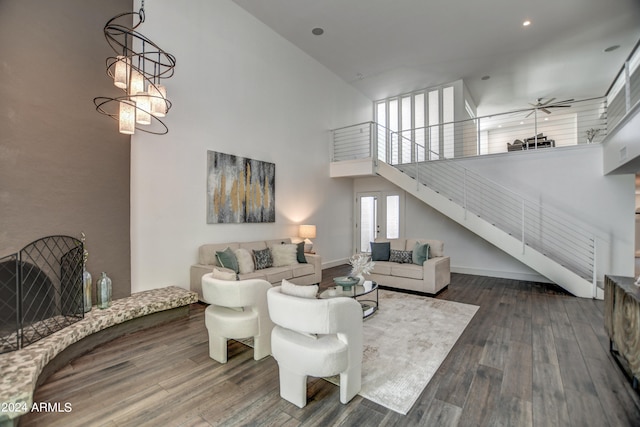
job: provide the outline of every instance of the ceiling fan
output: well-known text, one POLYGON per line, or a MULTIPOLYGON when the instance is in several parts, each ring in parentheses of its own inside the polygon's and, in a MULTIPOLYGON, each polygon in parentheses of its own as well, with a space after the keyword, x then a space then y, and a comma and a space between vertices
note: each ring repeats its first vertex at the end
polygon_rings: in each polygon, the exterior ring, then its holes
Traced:
POLYGON ((552 102, 557 98, 551 98, 543 102, 543 98, 537 98, 536 104, 528 103, 535 108, 524 117, 527 118, 532 114, 538 110, 545 112, 547 114, 551 114, 551 108, 564 108, 571 107, 570 103, 574 101, 574 99, 569 99, 562 101, 556 102, 552 102))

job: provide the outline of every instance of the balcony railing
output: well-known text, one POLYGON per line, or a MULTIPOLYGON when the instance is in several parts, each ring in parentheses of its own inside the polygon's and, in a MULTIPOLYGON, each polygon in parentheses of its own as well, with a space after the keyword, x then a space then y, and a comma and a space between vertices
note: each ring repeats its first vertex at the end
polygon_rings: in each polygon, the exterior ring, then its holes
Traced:
POLYGON ((379 158, 393 165, 427 160, 448 159, 535 149, 544 149, 602 142, 640 100, 640 40, 625 62, 605 96, 580 100, 553 100, 540 107, 535 107, 418 128, 406 129, 390 129, 372 122, 368 122, 333 130, 334 137, 332 161, 349 160, 370 157, 379 158))
POLYGON ((396 167, 419 182, 439 193, 465 209, 465 215, 476 215, 521 241, 523 254, 528 246, 554 260, 579 276, 593 283, 593 293, 596 294, 596 237, 589 225, 580 223, 560 210, 528 199, 496 183, 461 166, 451 159, 472 156, 573 146, 603 142, 607 136, 640 101, 640 41, 628 58, 605 96, 575 101, 552 101, 543 106, 414 129, 390 129, 373 122, 366 122, 333 130, 333 162, 370 158, 374 162, 381 160, 396 167))

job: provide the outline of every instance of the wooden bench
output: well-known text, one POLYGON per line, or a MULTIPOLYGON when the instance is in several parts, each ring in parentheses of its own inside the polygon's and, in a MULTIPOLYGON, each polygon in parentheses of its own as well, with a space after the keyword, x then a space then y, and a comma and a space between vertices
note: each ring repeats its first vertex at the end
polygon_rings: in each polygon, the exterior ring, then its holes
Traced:
POLYGON ((183 317, 188 317, 189 305, 198 301, 198 294, 179 287, 171 286, 132 294, 130 297, 114 300, 110 308, 102 310, 95 307, 79 321, 22 349, 0 355, 0 427, 17 426, 19 417, 29 412, 34 404, 33 397, 36 387, 43 382, 53 373, 80 355, 103 343, 123 335, 183 317))

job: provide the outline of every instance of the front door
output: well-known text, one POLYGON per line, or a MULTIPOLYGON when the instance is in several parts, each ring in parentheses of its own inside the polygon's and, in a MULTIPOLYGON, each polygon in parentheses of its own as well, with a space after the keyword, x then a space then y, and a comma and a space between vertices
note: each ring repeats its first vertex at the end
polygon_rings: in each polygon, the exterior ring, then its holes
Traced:
POLYGON ((400 237, 400 195, 395 193, 369 192, 364 193, 358 193, 356 199, 356 210, 357 214, 355 230, 356 230, 356 252, 370 252, 370 242, 373 242, 378 237, 391 239, 400 237))

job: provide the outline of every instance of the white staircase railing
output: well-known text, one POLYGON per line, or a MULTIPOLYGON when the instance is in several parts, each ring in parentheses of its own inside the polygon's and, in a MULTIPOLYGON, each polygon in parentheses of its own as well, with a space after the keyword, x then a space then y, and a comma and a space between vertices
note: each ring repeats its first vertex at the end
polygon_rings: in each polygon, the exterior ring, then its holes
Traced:
POLYGON ((364 123, 333 130, 334 140, 333 162, 369 158, 374 162, 383 161, 390 165, 397 159, 387 147, 392 146, 405 146, 412 153, 424 153, 426 158, 438 160, 405 162, 392 166, 412 179, 413 185, 424 185, 464 209, 464 215, 474 215, 521 242, 522 255, 529 247, 583 279, 591 283, 593 296, 596 295, 597 274, 596 269, 596 242, 595 235, 588 226, 565 214, 559 209, 533 201, 481 175, 462 166, 456 161, 447 159, 408 139, 373 122, 364 123))
POLYGON ((410 185, 423 185, 465 210, 463 223, 471 214, 521 242, 522 255, 530 248, 541 254, 533 263, 539 265, 540 257, 549 259, 579 277, 592 283, 593 297, 597 295, 596 240, 592 227, 581 223, 556 208, 533 201, 448 159, 525 149, 551 149, 558 146, 602 142, 605 138, 640 101, 640 40, 627 59, 604 97, 556 104, 555 111, 569 106, 570 115, 555 113, 556 120, 550 120, 543 108, 533 108, 420 128, 395 131, 373 122, 366 122, 333 130, 333 162, 370 158, 376 166, 380 160, 396 168, 410 185), (515 143, 524 136, 524 146, 515 143), (546 133, 542 141, 537 140, 542 133, 546 133))
MULTIPOLYGON (((595 260, 596 242, 594 233, 584 224, 580 224, 572 217, 555 208, 535 202, 493 181, 450 160, 443 159, 435 161, 417 162, 400 164, 394 166, 418 182, 435 191, 465 209, 465 215, 475 215, 517 239, 521 242, 523 254, 526 247, 532 248, 590 282, 596 281, 595 260)), ((413 147, 421 150, 425 147, 413 147)))

